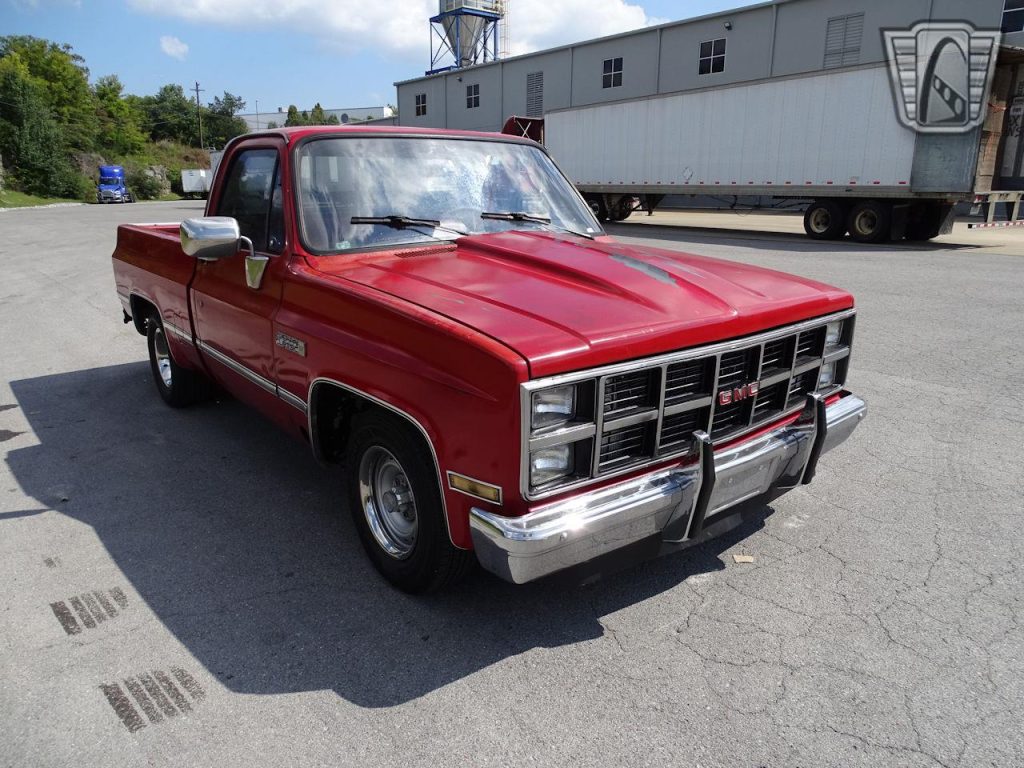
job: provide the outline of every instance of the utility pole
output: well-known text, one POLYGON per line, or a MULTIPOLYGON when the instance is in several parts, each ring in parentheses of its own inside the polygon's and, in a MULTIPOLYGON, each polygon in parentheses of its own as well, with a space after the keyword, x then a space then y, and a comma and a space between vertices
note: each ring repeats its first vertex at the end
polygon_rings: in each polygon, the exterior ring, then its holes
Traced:
POLYGON ((256 130, 259 131, 260 129, 260 121, 259 106, 258 99, 255 100, 256 116, 256 130))
POLYGON ((200 98, 199 94, 205 90, 199 87, 199 83, 197 80, 194 87, 197 110, 200 139, 200 149, 204 148, 204 144, 201 109, 200 98))

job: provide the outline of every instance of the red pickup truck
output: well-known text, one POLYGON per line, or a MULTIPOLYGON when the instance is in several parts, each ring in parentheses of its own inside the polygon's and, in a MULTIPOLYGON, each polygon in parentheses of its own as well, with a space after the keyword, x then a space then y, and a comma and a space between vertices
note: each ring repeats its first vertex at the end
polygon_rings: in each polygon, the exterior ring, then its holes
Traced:
POLYGON ((538 143, 500 135, 357 126, 274 130, 243 136, 227 146, 204 215, 179 224, 121 225, 112 262, 125 320, 146 336, 157 390, 170 406, 183 406, 209 395, 213 383, 266 414, 326 462, 338 463, 347 481, 346 503, 371 560, 389 581, 408 592, 433 591, 462 575, 474 559, 506 580, 523 583, 640 542, 658 542, 662 549, 682 548, 715 534, 736 520, 738 510, 810 481, 821 455, 843 441, 866 414, 865 402, 845 389, 854 325, 853 298, 843 290, 778 272, 721 260, 621 244, 605 234, 586 204, 538 143))

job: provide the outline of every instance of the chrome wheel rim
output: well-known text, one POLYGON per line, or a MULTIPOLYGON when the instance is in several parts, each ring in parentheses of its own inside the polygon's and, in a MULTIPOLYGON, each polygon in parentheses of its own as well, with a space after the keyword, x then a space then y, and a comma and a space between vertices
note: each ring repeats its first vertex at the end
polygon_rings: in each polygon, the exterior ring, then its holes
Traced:
POLYGON ((365 451, 360 461, 359 472, 360 497, 364 515, 374 539, 387 554, 396 559, 405 559, 411 554, 416 542, 418 530, 418 518, 415 499, 405 470, 393 455, 382 446, 373 446, 365 451))
POLYGON ((157 370, 163 384, 166 388, 170 388, 172 384, 172 379, 171 360, 165 335, 162 328, 158 326, 154 331, 154 355, 156 359, 157 370))
POLYGON ((831 217, 828 211, 824 208, 818 208, 810 215, 810 224, 813 231, 819 234, 826 232, 831 224, 831 217))

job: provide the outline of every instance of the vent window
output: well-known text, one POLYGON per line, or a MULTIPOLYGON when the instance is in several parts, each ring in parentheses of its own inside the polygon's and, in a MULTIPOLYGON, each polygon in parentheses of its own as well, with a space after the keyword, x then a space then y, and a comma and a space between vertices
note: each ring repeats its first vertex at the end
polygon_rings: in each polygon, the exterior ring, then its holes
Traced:
POLYGON ((834 68, 854 65, 859 63, 864 21, 864 13, 859 13, 845 16, 830 18, 827 23, 826 39, 824 61, 824 68, 834 68))
POLYGON ((526 98, 526 115, 529 117, 542 117, 544 113, 543 102, 544 72, 527 73, 526 98))

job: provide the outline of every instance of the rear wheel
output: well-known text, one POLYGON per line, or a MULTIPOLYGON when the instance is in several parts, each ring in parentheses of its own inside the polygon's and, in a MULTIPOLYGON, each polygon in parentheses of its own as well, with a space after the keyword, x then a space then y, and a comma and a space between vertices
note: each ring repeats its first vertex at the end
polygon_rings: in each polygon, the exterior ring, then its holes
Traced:
POLYGON ((635 202, 633 196, 622 196, 615 204, 612 208, 610 215, 611 220, 617 222, 625 220, 630 216, 634 209, 635 202))
POLYGON ((147 322, 147 338, 151 369, 157 389, 162 399, 171 407, 183 407, 205 399, 210 396, 211 386, 208 380, 199 372, 181 367, 174 360, 171 354, 165 330, 159 318, 154 315, 147 322))
POLYGON ((587 196, 586 200, 594 215, 601 223, 609 220, 609 215, 605 200, 603 195, 596 195, 592 196, 587 196))
POLYGON ((349 504, 355 525, 368 555, 379 572, 396 587, 410 593, 426 593, 436 591, 462 578, 472 564, 473 554, 455 547, 449 539, 439 485, 433 463, 420 437, 395 417, 376 411, 361 414, 354 419, 346 453, 345 469, 349 504))
POLYGON ((942 205, 931 203, 911 207, 906 227, 906 239, 913 241, 924 241, 932 239, 939 235, 942 225, 945 211, 942 205))
POLYGON ((852 238, 858 242, 867 243, 878 243, 887 240, 890 234, 892 214, 891 206, 887 203, 875 200, 867 200, 859 203, 852 208, 848 218, 847 227, 852 238))
POLYGON ((846 232, 847 227, 845 207, 836 200, 815 200, 806 210, 804 216, 804 226, 806 234, 813 239, 824 240, 835 240, 841 238, 846 232))

